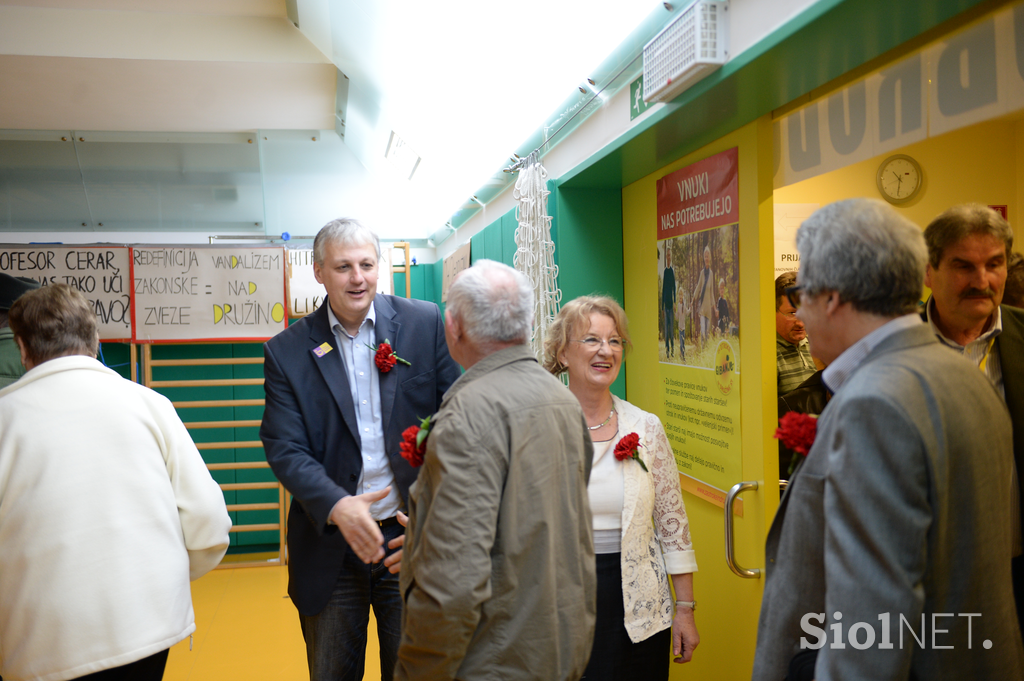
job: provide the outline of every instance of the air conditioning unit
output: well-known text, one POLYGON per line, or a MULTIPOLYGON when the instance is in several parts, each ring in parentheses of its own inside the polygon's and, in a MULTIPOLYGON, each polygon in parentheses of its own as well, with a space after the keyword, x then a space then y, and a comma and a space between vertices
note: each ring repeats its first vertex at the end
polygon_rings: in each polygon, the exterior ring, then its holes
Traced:
POLYGON ((678 16, 644 47, 643 64, 644 100, 649 103, 670 101, 686 89, 719 68, 728 58, 728 1, 698 0, 678 16))

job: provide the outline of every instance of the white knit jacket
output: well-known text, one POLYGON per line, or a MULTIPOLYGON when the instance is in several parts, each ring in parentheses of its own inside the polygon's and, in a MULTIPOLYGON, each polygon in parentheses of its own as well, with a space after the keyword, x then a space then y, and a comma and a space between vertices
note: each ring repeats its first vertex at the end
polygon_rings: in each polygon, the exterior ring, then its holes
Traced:
POLYGON ((618 415, 619 437, 636 431, 640 438, 639 454, 648 468, 647 472, 635 461, 623 460, 624 492, 622 516, 621 563, 626 630, 633 642, 639 642, 671 626, 673 618, 673 604, 668 578, 668 574, 684 574, 698 571, 686 513, 681 494, 678 470, 661 422, 657 417, 613 396, 614 406, 618 415))

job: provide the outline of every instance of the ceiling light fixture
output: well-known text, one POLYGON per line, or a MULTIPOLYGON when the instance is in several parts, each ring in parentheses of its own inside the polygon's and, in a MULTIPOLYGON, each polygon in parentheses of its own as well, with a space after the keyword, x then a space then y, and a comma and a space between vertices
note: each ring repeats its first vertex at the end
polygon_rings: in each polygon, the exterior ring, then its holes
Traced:
POLYGON ((392 165, 397 170, 404 176, 411 180, 419 165, 421 160, 418 154, 414 151, 393 131, 390 135, 387 147, 385 151, 385 157, 392 165))

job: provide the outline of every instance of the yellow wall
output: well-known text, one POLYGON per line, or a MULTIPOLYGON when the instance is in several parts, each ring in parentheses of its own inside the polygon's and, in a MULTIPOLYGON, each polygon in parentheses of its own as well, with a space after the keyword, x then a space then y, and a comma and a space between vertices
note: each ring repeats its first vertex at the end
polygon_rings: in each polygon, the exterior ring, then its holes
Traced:
MULTIPOLYGON (((765 488, 765 451, 769 465, 777 466, 777 449, 771 437, 777 421, 774 343, 773 252, 771 169, 772 155, 770 121, 765 117, 623 188, 624 294, 634 349, 628 360, 627 395, 632 403, 665 418, 658 361, 658 287, 656 229, 656 179, 682 167, 732 147, 739 147, 740 345, 744 349, 740 378, 743 479, 760 481, 761 489, 744 495, 744 517, 737 520, 737 561, 744 567, 764 567, 764 537, 778 503, 777 476, 765 488)), ((695 577, 696 619, 702 641, 692 662, 684 668, 672 665, 672 678, 732 679, 749 678, 764 580, 741 579, 728 570, 724 561, 724 510, 704 499, 684 493, 699 569, 695 577)))
MULTIPOLYGON (((658 357, 658 289, 656 226, 656 180, 670 172, 735 146, 739 148, 740 268, 740 346, 744 349, 741 376, 741 426, 743 479, 759 481, 760 490, 744 494, 744 517, 737 520, 736 558, 742 566, 764 568, 764 539, 778 504, 775 470, 778 449, 771 436, 777 423, 773 278, 773 203, 827 203, 851 197, 880 197, 875 184, 877 166, 892 153, 905 153, 917 159, 923 168, 924 184, 916 200, 896 209, 923 228, 936 215, 955 203, 1008 204, 1011 224, 1024 202, 1024 152, 1024 122, 1005 120, 987 122, 926 141, 774 191, 771 187, 772 139, 767 116, 623 188, 624 299, 635 349, 628 360, 627 395, 632 403, 665 418, 658 357)), ((724 509, 684 492, 700 572, 695 575, 695 597, 698 601, 697 622, 702 640, 692 663, 684 668, 673 665, 671 678, 733 679, 750 677, 763 581, 740 579, 724 565, 724 509)))
MULTIPOLYGON (((1018 143, 1024 144, 1024 122, 996 120, 975 125, 937 137, 776 190, 773 198, 776 203, 819 203, 823 205, 842 199, 858 197, 881 198, 875 183, 876 171, 884 159, 895 153, 908 154, 921 164, 924 179, 921 191, 912 202, 896 208, 900 213, 923 228, 942 211, 957 203, 974 202, 990 205, 1008 205, 1008 213, 1011 224, 1018 220, 1018 208, 1024 198, 1024 191, 1017 179, 1024 178, 1024 166, 1018 171, 1018 143)), ((1022 240, 1018 239, 1016 249, 1020 249, 1022 240)))

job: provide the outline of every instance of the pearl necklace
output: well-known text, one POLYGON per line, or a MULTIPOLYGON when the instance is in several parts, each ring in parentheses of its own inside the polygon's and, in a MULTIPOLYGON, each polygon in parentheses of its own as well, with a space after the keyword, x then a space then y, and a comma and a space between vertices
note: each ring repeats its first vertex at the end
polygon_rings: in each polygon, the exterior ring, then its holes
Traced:
POLYGON ((593 426, 587 426, 589 431, 594 431, 608 424, 616 412, 615 411, 614 406, 610 412, 608 417, 601 423, 597 425, 593 426))

